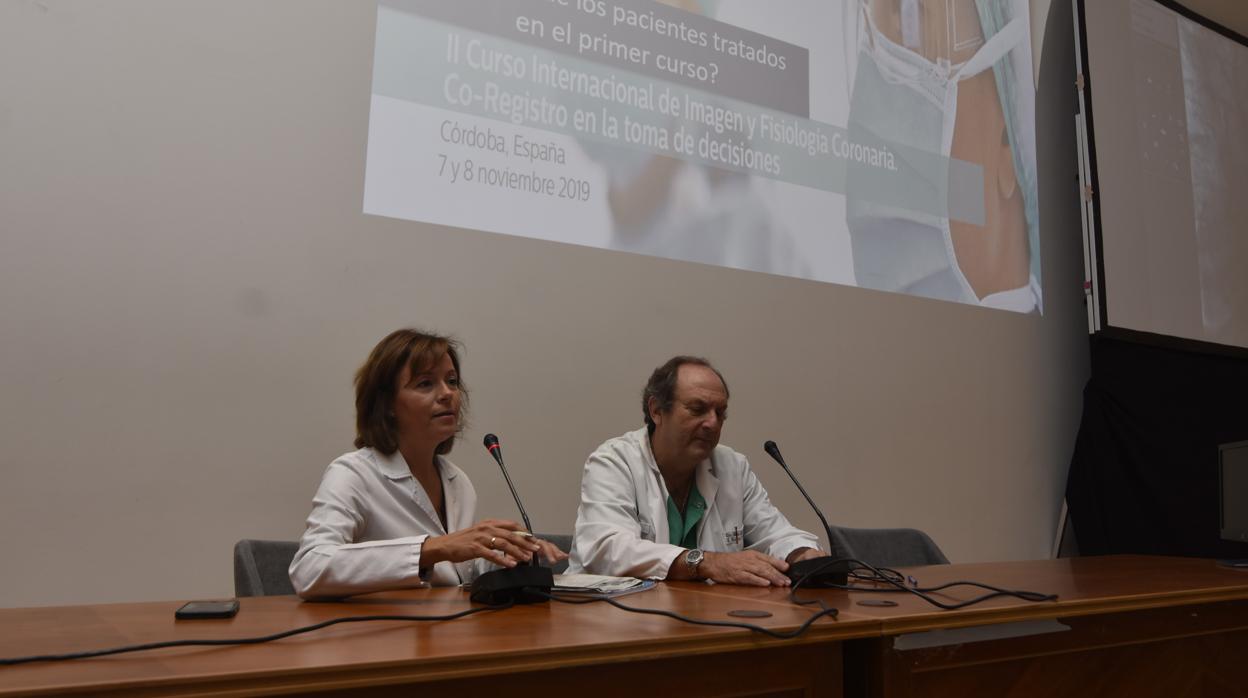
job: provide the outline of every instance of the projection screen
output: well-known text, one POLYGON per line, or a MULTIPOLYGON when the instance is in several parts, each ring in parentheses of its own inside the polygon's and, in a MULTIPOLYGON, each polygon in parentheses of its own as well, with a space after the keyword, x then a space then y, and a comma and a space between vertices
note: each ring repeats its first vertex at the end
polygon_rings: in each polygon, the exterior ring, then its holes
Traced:
POLYGON ((365 213, 697 262, 1025 312, 1042 312, 1034 117, 1035 97, 1027 0, 810 0, 652 3, 644 0, 380 0, 378 11, 364 202, 365 213))
POLYGON ((1084 69, 1088 76, 1085 115, 1088 126, 1096 210, 1097 299, 1101 328, 1147 333, 1146 339, 1193 341, 1243 349, 1248 346, 1248 239, 1244 226, 1248 213, 1248 48, 1243 37, 1199 18, 1176 5, 1152 0, 1080 0, 1084 69))

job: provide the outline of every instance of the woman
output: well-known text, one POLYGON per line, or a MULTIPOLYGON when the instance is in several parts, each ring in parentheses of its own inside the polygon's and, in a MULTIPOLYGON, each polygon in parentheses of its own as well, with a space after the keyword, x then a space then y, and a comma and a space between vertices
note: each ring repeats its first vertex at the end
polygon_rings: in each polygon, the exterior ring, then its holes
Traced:
POLYGON ((330 598, 423 584, 454 585, 471 581, 491 564, 512 567, 539 554, 549 561, 568 557, 552 544, 527 537, 517 522, 491 519, 475 523, 476 493, 466 474, 446 459, 461 428, 467 393, 460 380, 459 351, 452 339, 406 328, 392 333, 378 344, 355 376, 357 424, 356 449, 329 464, 317 492, 301 543, 288 571, 296 592, 305 599, 330 598))

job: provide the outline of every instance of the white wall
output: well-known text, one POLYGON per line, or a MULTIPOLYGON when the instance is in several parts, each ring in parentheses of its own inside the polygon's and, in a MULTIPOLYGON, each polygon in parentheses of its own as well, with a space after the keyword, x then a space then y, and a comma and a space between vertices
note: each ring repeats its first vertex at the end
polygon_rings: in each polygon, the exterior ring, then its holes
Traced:
POLYGON ((956 562, 1048 556, 1088 371, 1079 223, 1075 197, 1070 9, 1064 0, 1052 5, 1039 103, 1045 316, 1032 317, 857 289, 361 215, 375 10, 371 3, 331 1, 0 1, 0 530, 6 531, 0 575, 0 606, 204 597, 231 593, 231 545, 241 537, 296 539, 324 465, 350 447, 353 431, 351 375, 376 340, 391 329, 413 323, 455 333, 466 343, 465 377, 472 389, 472 426, 452 457, 473 479, 481 496, 480 514, 516 517, 505 488, 479 442, 484 431, 497 431, 537 529, 571 530, 584 457, 599 441, 640 425, 639 389, 650 369, 674 353, 706 353, 725 371, 734 397, 724 441, 750 456, 773 498, 801 526, 819 526, 796 492, 762 454, 761 442, 774 438, 836 524, 923 527, 956 562))

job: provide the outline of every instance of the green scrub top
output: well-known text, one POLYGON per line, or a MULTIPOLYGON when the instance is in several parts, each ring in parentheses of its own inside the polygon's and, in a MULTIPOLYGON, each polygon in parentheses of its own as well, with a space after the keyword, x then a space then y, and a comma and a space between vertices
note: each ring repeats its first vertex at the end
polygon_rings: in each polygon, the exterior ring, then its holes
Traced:
POLYGON ((672 545, 676 545, 690 549, 697 548, 697 525, 704 515, 706 508, 706 502, 695 485, 691 485, 691 489, 683 517, 670 493, 667 499, 667 515, 669 527, 669 541, 672 545))

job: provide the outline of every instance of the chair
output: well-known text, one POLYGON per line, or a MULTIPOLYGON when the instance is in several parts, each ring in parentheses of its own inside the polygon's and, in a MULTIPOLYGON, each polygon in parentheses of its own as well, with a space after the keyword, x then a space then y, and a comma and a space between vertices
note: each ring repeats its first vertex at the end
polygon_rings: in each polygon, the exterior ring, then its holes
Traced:
MULTIPOLYGON (((297 541, 274 541, 246 539, 237 542, 234 548, 234 571, 235 593, 237 597, 288 595, 296 593, 289 579, 288 569, 299 546, 297 541)), ((572 536, 561 534, 537 534, 538 538, 551 542, 565 552, 570 552, 572 536)), ((568 568, 568 561, 564 560, 552 566, 553 573, 562 574, 568 568)))
POLYGON ((234 573, 235 595, 239 597, 286 595, 295 593, 288 574, 288 569, 299 545, 297 541, 274 541, 245 539, 237 542, 234 548, 234 573))
POLYGON ((880 529, 860 529, 831 526, 837 555, 862 561, 877 567, 900 567, 950 563, 934 541, 921 530, 904 528, 880 529))
MULTIPOLYGON (((572 535, 562 534, 540 534, 535 534, 537 538, 553 543, 561 550, 570 554, 573 537, 572 535)), ((565 572, 569 563, 567 559, 551 566, 553 574, 561 574, 565 572)))

